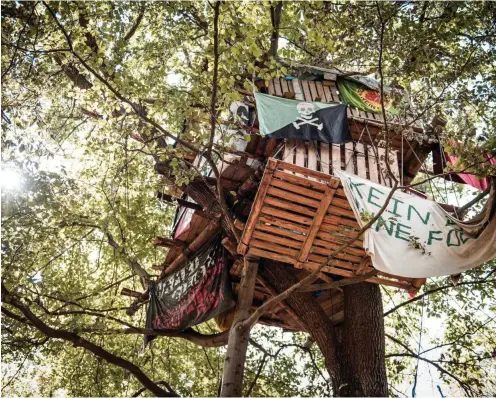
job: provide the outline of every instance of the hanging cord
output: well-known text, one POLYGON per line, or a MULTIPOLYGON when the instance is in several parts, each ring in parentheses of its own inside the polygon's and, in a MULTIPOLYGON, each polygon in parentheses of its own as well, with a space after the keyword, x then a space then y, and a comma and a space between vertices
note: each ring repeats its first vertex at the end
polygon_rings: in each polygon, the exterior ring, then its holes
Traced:
POLYGON ((414 379, 414 384, 412 388, 412 397, 414 398, 416 395, 416 390, 418 375, 419 359, 421 347, 421 343, 423 327, 424 306, 425 302, 425 297, 423 297, 422 300, 421 320, 420 323, 420 332, 418 345, 417 356, 417 360, 414 379))
MULTIPOLYGON (((366 129, 368 133, 369 132, 368 127, 368 120, 366 119, 364 119, 364 126, 356 143, 362 143, 362 137, 366 129)), ((355 156, 356 148, 354 144, 354 147, 352 151, 353 152, 349 159, 348 160, 345 165, 345 170, 348 166, 348 165, 353 158, 357 156, 355 156)), ((359 129, 355 119, 353 119, 353 121, 357 129, 359 129)), ((345 151, 349 150, 348 149, 347 150, 345 146, 345 151)), ((366 155, 364 154, 363 154, 364 156, 366 155)), ((370 137, 370 132, 369 135, 370 137)))
MULTIPOLYGON (((439 151, 440 149, 442 160, 446 166, 447 165, 447 161, 444 150, 441 144, 441 142, 438 135, 439 151)), ((453 193, 455 197, 456 203, 457 201, 457 206, 460 207, 460 206, 457 194, 455 188, 451 173, 449 175, 450 180, 452 184, 453 193)), ((457 212, 457 208, 455 206, 454 211, 454 212, 457 218, 460 219, 460 218, 457 212)), ((448 194, 446 189, 446 199, 448 199, 448 194)), ((445 185, 445 190, 446 188, 446 180, 444 177, 445 185)))
MULTIPOLYGON (((421 161, 413 148, 408 140, 406 140, 406 142, 412 151, 413 154, 418 161, 421 165, 421 168, 423 172, 427 175, 429 174, 425 166, 424 162, 421 161)), ((432 183, 431 179, 428 179, 428 182, 432 192, 434 192, 433 186, 437 191, 441 198, 442 198, 442 195, 436 185, 432 185, 432 183)))
MULTIPOLYGON (((372 139, 370 132, 367 127, 367 132, 371 143, 372 149, 373 147, 374 154, 376 158, 378 165, 380 165, 380 160, 379 156, 378 151, 372 139)), ((381 179, 385 184, 385 179, 382 168, 380 167, 378 167, 380 173, 381 179)))
MULTIPOLYGON (((277 156, 285 146, 287 142, 286 138, 285 140, 284 138, 284 144, 280 146, 276 152, 271 156, 274 158, 278 157, 277 156)), ((284 158, 283 160, 285 160, 284 158)))
MULTIPOLYGON (((296 142, 296 143, 290 151, 288 151, 288 154, 281 160, 284 161, 291 155, 293 155, 294 150, 295 150, 298 145, 298 142, 296 142)), ((285 141, 285 145, 281 146, 274 157, 284 148, 286 144, 286 139, 285 141)))
POLYGON ((401 163, 400 178, 401 184, 403 187, 404 183, 404 132, 402 129, 401 136, 401 163))

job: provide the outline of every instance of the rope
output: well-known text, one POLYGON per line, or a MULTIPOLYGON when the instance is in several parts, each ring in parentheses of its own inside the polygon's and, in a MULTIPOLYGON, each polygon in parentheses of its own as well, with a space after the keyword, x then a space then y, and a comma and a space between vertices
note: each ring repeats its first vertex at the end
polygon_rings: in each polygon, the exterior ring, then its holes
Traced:
MULTIPOLYGON (((420 160, 415 151, 408 140, 406 140, 407 143, 412 151, 412 152, 421 165, 421 168, 425 174, 428 174, 427 170, 423 162, 420 160)), ((429 178, 428 182, 432 192, 434 192, 432 182, 429 178)), ((442 198, 442 195, 438 188, 434 184, 434 189, 435 187, 437 191, 441 198, 442 198)))
POLYGON ((418 345, 417 356, 417 362, 415 372, 414 380, 414 384, 412 388, 412 397, 416 397, 416 390, 418 375, 419 359, 421 347, 421 343, 423 327, 423 321, 424 309, 425 297, 423 297, 422 300, 421 323, 420 321, 420 332, 418 345))
MULTIPOLYGON (((441 142, 438 135, 438 141, 439 147, 444 164, 448 165, 444 150, 441 144, 441 142)), ((450 175, 449 173, 449 177, 452 184, 453 192, 454 195, 457 203, 457 206, 460 207, 459 201, 456 192, 455 188, 453 184, 454 184, 451 173, 450 175)), ((446 201, 448 201, 448 195, 446 187, 446 179, 444 178, 446 193, 446 201)), ((454 208, 454 211, 457 218, 460 218, 457 212, 457 208, 454 208)))
POLYGON ((284 139, 284 144, 279 147, 279 148, 276 152, 272 157, 276 158, 280 151, 285 147, 287 141, 288 140, 284 139))
MULTIPOLYGON (((287 155, 281 160, 285 161, 289 156, 293 154, 293 152, 298 145, 298 144, 297 142, 289 152, 288 150, 288 155, 287 155)), ((286 144, 286 140, 284 145, 278 150, 278 152, 283 148, 284 148, 286 144)), ((275 158, 275 155, 274 156, 275 158)))
MULTIPOLYGON (((367 127, 367 132, 371 143, 372 149, 373 147, 374 154, 377 160, 377 163, 380 164, 380 161, 378 151, 370 134, 370 132, 367 127)), ((382 168, 380 167, 378 167, 380 173, 381 179, 385 184, 385 179, 382 168)))
POLYGON ((401 163, 400 178, 401 184, 403 187, 404 183, 404 133, 402 130, 401 135, 401 163))

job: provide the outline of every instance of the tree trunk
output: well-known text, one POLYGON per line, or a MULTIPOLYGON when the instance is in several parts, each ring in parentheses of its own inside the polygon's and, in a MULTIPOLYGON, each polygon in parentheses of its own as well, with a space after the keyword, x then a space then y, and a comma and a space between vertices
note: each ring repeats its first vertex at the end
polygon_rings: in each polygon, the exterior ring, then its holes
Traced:
MULTIPOLYGON (((313 298, 311 293, 294 293, 286 301, 305 324, 311 335, 318 345, 325 359, 325 363, 331 379, 335 396, 387 396, 387 380, 385 366, 385 344, 382 302, 379 287, 374 284, 364 282, 344 287, 345 301, 345 318, 344 325, 334 326, 321 307, 313 298)), ((298 281, 296 277, 287 267, 280 263, 266 261, 264 265, 259 272, 274 289, 280 293, 298 281)))
POLYGON ((382 300, 379 286, 372 283, 363 282, 344 287, 345 303, 344 325, 338 328, 337 332, 339 344, 337 348, 339 360, 341 364, 341 372, 336 383, 338 390, 337 395, 344 396, 387 396, 388 390, 385 361, 385 342, 382 300))
POLYGON ((236 311, 233 323, 229 335, 228 345, 224 365, 221 393, 220 397, 238 397, 242 396, 242 390, 244 371, 244 367, 249 339, 250 327, 243 326, 242 321, 246 320, 251 314, 251 308, 255 286, 259 260, 245 257, 244 266, 244 271, 241 279, 236 311))

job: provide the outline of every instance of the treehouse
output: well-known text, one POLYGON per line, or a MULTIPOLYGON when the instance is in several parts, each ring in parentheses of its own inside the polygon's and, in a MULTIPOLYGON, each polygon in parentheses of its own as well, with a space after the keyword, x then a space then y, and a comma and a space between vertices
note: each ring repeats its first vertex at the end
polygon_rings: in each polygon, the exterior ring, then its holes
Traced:
MULTIPOLYGON (((338 174, 344 172, 386 188, 393 187, 395 178, 401 186, 409 184, 417 174, 427 157, 437 145, 434 133, 443 128, 443 120, 438 118, 425 127, 407 117, 388 117, 387 138, 378 95, 379 85, 371 79, 350 76, 331 69, 300 67, 295 70, 295 76, 255 81, 258 92, 275 99, 297 102, 299 115, 292 124, 293 133, 287 136, 263 134, 260 103, 251 92, 239 89, 244 98, 231 106, 232 118, 226 122, 226 128, 235 131, 240 138, 217 163, 226 202, 240 236, 239 245, 227 236, 221 240, 228 253, 227 260, 234 296, 239 295, 244 256, 283 263, 298 279, 302 279, 321 264, 348 239, 355 236, 360 227, 353 201, 338 174), (324 129, 318 117, 319 113, 329 111, 337 104, 345 104, 342 123, 350 139, 343 143, 297 137, 306 125, 314 126, 317 135, 324 129)), ((169 247, 165 261, 157 267, 164 277, 179 269, 220 231, 219 214, 212 211, 212 204, 206 198, 215 185, 215 179, 203 165, 200 157, 194 158, 189 155, 194 167, 204 170, 204 176, 182 188, 172 237, 159 239, 156 244, 169 247)), ((317 283, 327 283, 368 273, 375 268, 365 249, 363 236, 342 250, 319 273, 317 283)), ((306 330, 298 317, 283 301, 278 307, 267 312, 259 319, 260 323, 298 331, 306 330)), ((343 321, 344 296, 340 288, 314 292, 314 298, 334 323, 343 321)), ((392 273, 379 270, 365 281, 415 292, 424 284, 426 278, 398 276, 392 273)), ((256 282, 252 305, 256 309, 277 293, 259 274, 256 282)), ((407 111, 409 106, 407 94, 401 90, 385 87, 388 108, 401 107, 407 111), (397 103, 393 102, 395 96, 400 98, 397 103)), ((429 221, 429 215, 423 217, 415 207, 408 208, 408 220, 418 215, 420 221, 429 221)), ((405 194, 424 200, 427 196, 410 188, 405 194)), ((217 317, 220 327, 229 328, 229 319, 217 317)), ((404 230, 397 226, 396 237, 405 240, 404 230)), ((171 195, 158 193, 160 198, 170 201, 171 195)), ((430 244, 436 239, 439 235, 433 235, 430 244)))

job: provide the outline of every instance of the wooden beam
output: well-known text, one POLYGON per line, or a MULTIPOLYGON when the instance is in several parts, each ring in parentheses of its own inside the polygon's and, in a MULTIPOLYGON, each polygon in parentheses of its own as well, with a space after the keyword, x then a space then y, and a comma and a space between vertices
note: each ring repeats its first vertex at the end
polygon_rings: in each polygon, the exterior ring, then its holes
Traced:
POLYGON ((188 258, 197 251, 218 232, 220 228, 218 224, 212 222, 203 230, 175 260, 163 270, 160 278, 162 278, 178 269, 187 262, 188 258))
POLYGON ((235 242, 229 237, 225 237, 221 242, 224 247, 228 250, 231 255, 236 256, 237 254, 237 247, 236 242, 235 242))
POLYGON ((238 229, 242 231, 243 231, 245 227, 245 223, 244 223, 240 220, 239 219, 235 219, 234 222, 234 226, 238 229))
POLYGON ((256 196, 250 215, 248 222, 246 226, 240 242, 237 249, 239 254, 244 255, 251 238, 254 229, 263 205, 263 200, 265 197, 268 190, 273 173, 277 166, 278 161, 274 159, 269 159, 268 163, 258 190, 256 196))
POLYGON ((131 297, 139 298, 142 294, 142 293, 125 288, 122 288, 121 293, 121 295, 131 297))
MULTIPOLYGON (((221 177, 222 186, 227 190, 231 191, 237 189, 240 183, 227 178, 221 177)), ((204 181, 208 184, 212 186, 216 187, 217 183, 217 179, 214 177, 209 177, 203 176, 202 178, 198 177, 193 181, 204 181)))
POLYGON ((321 225, 325 215, 331 203, 335 193, 339 185, 339 180, 332 180, 329 185, 327 185, 324 195, 320 204, 314 217, 306 238, 304 242, 300 252, 298 256, 298 262, 295 266, 300 269, 299 263, 305 262, 312 247, 314 240, 316 237, 321 225))
POLYGON ((177 247, 182 248, 185 246, 185 242, 179 241, 173 239, 157 236, 152 240, 152 244, 155 246, 162 247, 177 247))
POLYGON ((195 210, 198 210, 202 211, 203 210, 202 206, 199 205, 195 203, 166 194, 165 194, 161 192, 157 192, 157 198, 170 203, 176 203, 181 206, 195 210))
POLYGON ((356 275, 360 275, 364 273, 366 270, 372 263, 370 256, 365 256, 361 261, 359 266, 356 270, 355 273, 356 275))

